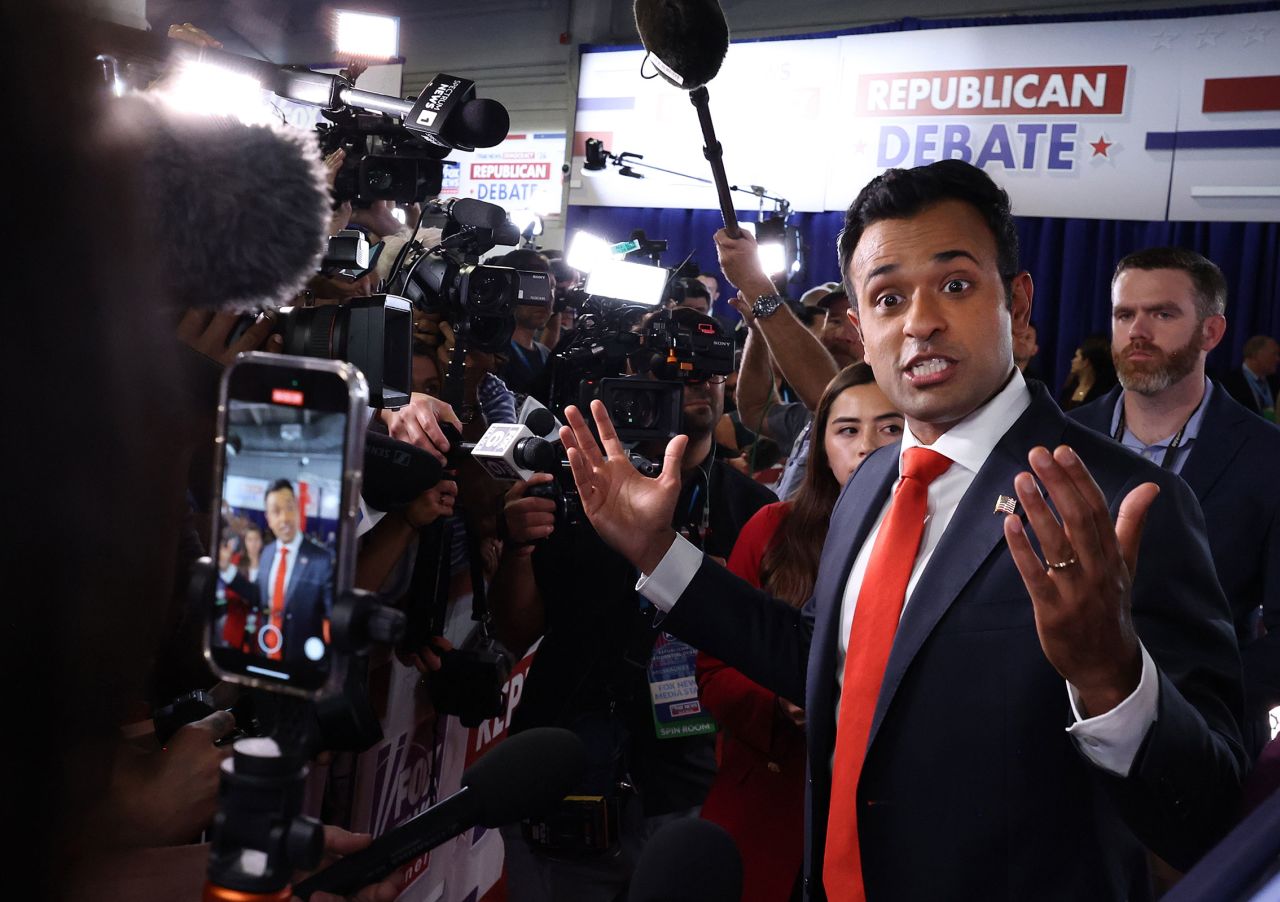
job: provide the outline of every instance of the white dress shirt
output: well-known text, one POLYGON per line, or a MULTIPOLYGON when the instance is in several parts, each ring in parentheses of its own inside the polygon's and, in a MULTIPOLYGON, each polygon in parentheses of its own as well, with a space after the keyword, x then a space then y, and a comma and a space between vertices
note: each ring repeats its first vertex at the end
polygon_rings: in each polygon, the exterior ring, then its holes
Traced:
MULTIPOLYGON (((907 587, 905 609, 922 574, 963 497, 998 441, 1030 405, 1031 397, 1021 373, 1015 370, 1008 384, 995 397, 938 438, 929 448, 954 461, 949 469, 929 485, 924 533, 907 587)), ((1158 703, 1158 682, 1155 666, 1146 650, 1142 648, 1143 669, 1138 688, 1115 709, 1092 718, 1081 718, 1078 693, 1068 684, 1068 698, 1076 721, 1068 730, 1086 757, 1100 767, 1120 776, 1127 776, 1149 726, 1154 722, 1158 703)), ((652 574, 641 577, 636 589, 660 609, 669 612, 703 563, 701 553, 691 544, 679 536, 652 574)), ((855 560, 842 597, 836 673, 839 684, 843 679, 843 664, 857 600, 878 532, 893 497, 891 493, 855 560)), ((899 453, 899 473, 902 451, 922 444, 908 428, 904 433, 899 453)))

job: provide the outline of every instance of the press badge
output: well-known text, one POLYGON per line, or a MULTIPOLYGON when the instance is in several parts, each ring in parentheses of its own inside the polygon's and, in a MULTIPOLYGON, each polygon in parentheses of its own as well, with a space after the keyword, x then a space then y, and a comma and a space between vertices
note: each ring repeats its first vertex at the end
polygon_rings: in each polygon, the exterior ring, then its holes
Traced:
POLYGON ((699 698, 696 674, 696 649, 666 632, 659 634, 654 645, 647 670, 656 734, 659 739, 666 739, 713 734, 717 728, 713 719, 703 708, 699 698))

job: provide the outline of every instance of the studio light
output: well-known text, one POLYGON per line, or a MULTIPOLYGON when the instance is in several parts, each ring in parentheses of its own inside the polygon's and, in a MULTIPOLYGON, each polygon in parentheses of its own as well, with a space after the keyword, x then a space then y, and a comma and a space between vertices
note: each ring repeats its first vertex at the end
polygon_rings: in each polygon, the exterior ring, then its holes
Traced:
POLYGON ((598 266, 612 259, 611 243, 605 239, 584 231, 577 231, 569 245, 565 259, 569 266, 585 273, 591 272, 598 266))
POLYGON ((398 44, 399 18, 349 11, 336 11, 334 15, 334 46, 339 56, 368 60, 389 60, 399 56, 398 44))
POLYGON ((173 76, 156 91, 165 104, 180 112, 233 117, 247 124, 260 124, 270 120, 269 107, 263 100, 263 88, 258 80, 249 75, 214 64, 200 61, 184 61, 173 76))

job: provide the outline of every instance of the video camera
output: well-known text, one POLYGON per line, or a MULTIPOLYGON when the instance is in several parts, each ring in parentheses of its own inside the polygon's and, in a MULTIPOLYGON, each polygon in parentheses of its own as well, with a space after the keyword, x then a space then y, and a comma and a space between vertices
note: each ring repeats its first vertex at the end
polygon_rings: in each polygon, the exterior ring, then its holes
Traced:
POLYGON ((443 159, 450 151, 414 134, 386 116, 365 113, 349 108, 334 111, 326 110, 322 113, 332 124, 317 126, 322 152, 326 155, 341 148, 347 154, 334 182, 334 199, 337 204, 348 200, 364 206, 375 200, 390 200, 400 204, 420 203, 440 193, 443 177, 443 159))
POLYGON ((557 358, 552 394, 558 409, 574 404, 586 411, 594 398, 603 401, 623 443, 668 439, 681 432, 681 412, 684 384, 733 373, 734 341, 714 319, 684 308, 637 315, 635 308, 613 307, 583 315, 572 342, 557 358))
POLYGON ((439 244, 428 248, 415 239, 405 247, 391 277, 390 289, 408 299, 422 312, 442 314, 458 334, 465 334, 467 347, 474 350, 491 352, 506 349, 514 329, 514 308, 521 304, 551 307, 554 289, 549 273, 479 263, 480 256, 497 245, 516 245, 520 235, 501 207, 464 197, 433 205, 435 210, 447 218, 439 244))

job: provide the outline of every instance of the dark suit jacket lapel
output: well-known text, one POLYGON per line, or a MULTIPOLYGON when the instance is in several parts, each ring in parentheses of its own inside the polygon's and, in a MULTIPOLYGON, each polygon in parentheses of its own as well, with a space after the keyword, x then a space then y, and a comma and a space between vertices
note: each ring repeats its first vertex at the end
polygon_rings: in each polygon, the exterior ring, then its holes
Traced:
POLYGON ((1241 444, 1238 435, 1238 422, 1251 415, 1244 407, 1230 403, 1230 396, 1220 384, 1215 386, 1188 458, 1179 474, 1201 502, 1229 467, 1241 444))
POLYGON ((815 733, 812 748, 825 750, 814 754, 828 755, 834 736, 836 662, 842 602, 848 577, 857 555, 879 514, 898 475, 898 444, 893 444, 879 450, 862 465, 850 481, 833 512, 818 576, 815 582, 814 597, 817 607, 811 644, 808 677, 809 697, 807 706, 809 710, 830 712, 829 716, 821 720, 810 718, 815 733))
POLYGON ((1027 453, 1036 444, 1052 448, 1061 441, 1065 419, 1042 387, 1033 388, 1032 404, 999 441, 966 492, 905 607, 881 687, 869 741, 873 743, 877 731, 906 672, 925 640, 989 555, 1004 552, 1003 517, 993 511, 998 495, 1014 497, 1013 478, 1028 468, 1027 453))
POLYGON ((299 546, 296 561, 293 565, 294 569, 289 575, 288 583, 286 587, 285 598, 287 604, 292 597, 296 589, 302 582, 301 577, 309 563, 311 557, 305 538, 299 546))

